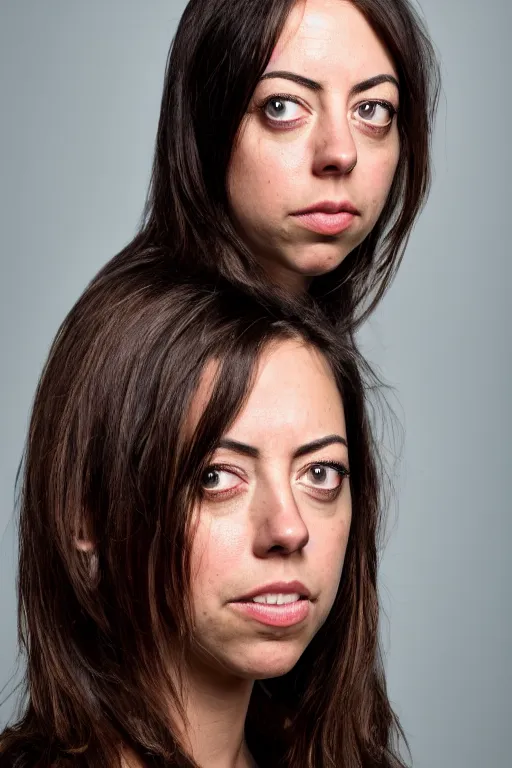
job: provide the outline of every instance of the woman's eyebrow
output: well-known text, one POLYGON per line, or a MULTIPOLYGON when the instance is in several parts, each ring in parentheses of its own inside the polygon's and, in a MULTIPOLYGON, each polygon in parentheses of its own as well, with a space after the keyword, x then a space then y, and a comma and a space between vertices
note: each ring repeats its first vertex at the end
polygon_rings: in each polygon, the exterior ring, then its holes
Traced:
POLYGON ((350 91, 350 95, 355 95, 387 82, 394 84, 399 91, 399 82, 393 75, 387 74, 381 74, 370 78, 352 86, 350 91))
POLYGON ((348 448, 348 445, 346 439, 340 435, 334 434, 316 440, 299 447, 294 453, 294 458, 298 458, 321 449, 332 444, 341 444, 348 448))
POLYGON ((323 86, 319 83, 303 76, 287 71, 272 71, 262 75, 261 80, 272 78, 281 78, 290 80, 298 84, 315 91, 323 90, 323 86))
MULTIPOLYGON (((295 459, 319 450, 329 445, 336 444, 341 444, 348 447, 346 439, 340 435, 334 434, 308 443, 301 446, 294 452, 293 457, 295 459)), ((227 438, 222 438, 216 447, 226 449, 256 459, 260 457, 260 452, 258 448, 238 441, 227 438)))
POLYGON ((260 454, 259 449, 244 443, 227 438, 223 438, 217 443, 217 448, 222 448, 253 458, 259 458, 260 454))
MULTIPOLYGON (((286 71, 271 71, 263 75, 260 80, 275 78, 280 78, 287 79, 314 91, 323 91, 324 88, 322 84, 298 74, 286 71)), ((369 78, 354 85, 350 90, 350 96, 356 95, 383 83, 388 82, 394 85, 399 89, 399 81, 392 75, 383 73, 369 78)))

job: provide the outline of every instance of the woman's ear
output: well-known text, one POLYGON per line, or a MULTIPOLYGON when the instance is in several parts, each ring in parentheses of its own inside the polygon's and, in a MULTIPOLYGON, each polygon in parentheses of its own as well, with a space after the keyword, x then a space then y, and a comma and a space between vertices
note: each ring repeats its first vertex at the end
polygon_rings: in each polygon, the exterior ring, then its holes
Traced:
POLYGON ((97 543, 92 536, 88 536, 88 531, 81 528, 78 535, 74 537, 74 542, 76 550, 82 553, 86 556, 86 560, 90 578, 92 579, 92 584, 95 585, 99 576, 99 558, 97 548, 97 543))
POLYGON ((88 553, 92 552, 95 548, 95 544, 92 540, 87 538, 83 538, 81 537, 75 537, 75 545, 78 550, 83 552, 88 553))
POLYGON ((97 543, 93 537, 90 525, 86 524, 82 520, 78 529, 78 533, 75 535, 74 540, 75 547, 80 551, 86 553, 90 553, 94 551, 97 543))

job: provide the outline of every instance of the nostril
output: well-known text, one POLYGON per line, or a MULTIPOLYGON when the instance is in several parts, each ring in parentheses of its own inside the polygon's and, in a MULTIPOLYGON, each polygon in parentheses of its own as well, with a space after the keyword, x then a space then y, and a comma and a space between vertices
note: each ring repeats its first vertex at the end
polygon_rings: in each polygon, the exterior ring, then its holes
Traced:
POLYGON ((280 545, 275 545, 271 547, 270 546, 269 552, 281 552, 283 553, 288 551, 284 546, 280 545))
POLYGON ((325 174, 341 174, 345 175, 351 172, 354 168, 356 164, 356 161, 352 161, 349 166, 348 163, 346 167, 341 164, 330 164, 324 166, 322 172, 325 174))

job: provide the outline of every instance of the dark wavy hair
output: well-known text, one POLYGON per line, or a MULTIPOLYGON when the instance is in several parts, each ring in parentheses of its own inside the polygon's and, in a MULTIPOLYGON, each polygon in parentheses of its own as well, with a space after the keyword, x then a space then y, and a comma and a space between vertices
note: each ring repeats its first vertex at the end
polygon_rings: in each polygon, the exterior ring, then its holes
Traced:
POLYGON ((180 698, 166 667, 168 648, 184 653, 193 634, 189 599, 191 518, 202 474, 217 444, 247 399, 260 353, 273 340, 296 338, 322 352, 333 371, 344 404, 351 471, 352 521, 339 591, 328 619, 289 674, 266 681, 266 692, 257 683, 249 707, 246 731, 250 747, 261 765, 295 768, 403 768, 396 741, 401 732, 387 696, 378 642, 377 547, 380 523, 379 476, 366 407, 365 381, 355 349, 310 310, 292 314, 282 303, 260 302, 223 280, 201 286, 170 276, 166 256, 152 256, 133 264, 114 260, 98 274, 65 320, 53 344, 35 396, 20 484, 19 636, 26 660, 25 692, 17 722, 0 735, 0 768, 64 767, 100 768, 120 766, 120 745, 131 750, 147 767, 193 766, 169 717, 162 695, 171 696, 179 712, 180 698), (206 364, 213 359, 219 364, 211 397, 193 434, 185 421, 206 364), (93 551, 82 552, 75 541, 84 531, 95 544, 93 551))
MULTIPOLYGON (((255 88, 268 63, 295 0, 190 0, 183 14, 168 57, 151 183, 141 230, 126 251, 127 255, 138 253, 145 248, 164 247, 175 264, 190 266, 190 262, 217 271, 229 280, 268 292, 271 288, 262 269, 237 234, 229 212, 226 178, 235 138, 255 88)), ((310 291, 332 321, 353 329, 373 310, 394 277, 416 217, 426 198, 431 180, 430 143, 439 89, 439 73, 435 54, 423 24, 408 0, 351 0, 366 18, 391 55, 400 81, 400 110, 398 116, 400 156, 392 187, 378 222, 362 243, 331 273, 313 279, 310 291)))

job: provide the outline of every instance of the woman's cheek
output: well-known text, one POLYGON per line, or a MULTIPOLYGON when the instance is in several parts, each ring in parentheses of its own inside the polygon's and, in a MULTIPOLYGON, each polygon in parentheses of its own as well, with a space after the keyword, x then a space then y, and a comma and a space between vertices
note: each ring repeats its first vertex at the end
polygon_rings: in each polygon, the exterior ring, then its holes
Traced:
POLYGON ((312 547, 311 551, 318 563, 318 569, 325 587, 326 592, 332 601, 334 600, 338 587, 341 576, 348 539, 350 527, 350 520, 342 520, 339 524, 327 530, 321 541, 318 541, 313 538, 308 544, 312 547))
POLYGON ((205 515, 199 522, 195 535, 192 551, 192 564, 193 572, 196 582, 205 585, 217 584, 227 573, 234 572, 237 567, 239 568, 243 557, 247 539, 247 534, 243 525, 235 520, 230 520, 227 516, 216 519, 205 515))
POLYGON ((369 228, 372 229, 379 217, 387 201, 392 185, 396 170, 396 163, 388 161, 384 164, 382 162, 368 169, 364 178, 364 182, 366 205, 366 209, 369 215, 367 221, 369 228))
POLYGON ((398 164, 399 158, 399 144, 397 139, 392 149, 382 158, 381 162, 377 164, 374 170, 374 177, 373 182, 381 191, 382 208, 391 188, 398 164))
POLYGON ((289 197, 295 193, 308 166, 305 147, 297 141, 276 141, 276 137, 264 136, 252 126, 248 124, 234 152, 228 176, 229 194, 236 210, 237 204, 244 206, 249 199, 253 205, 256 201, 258 208, 268 209, 275 214, 274 206, 279 200, 286 205, 289 197))

